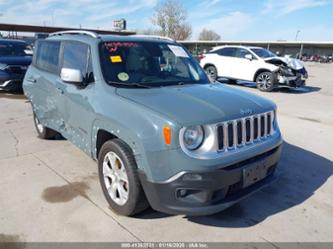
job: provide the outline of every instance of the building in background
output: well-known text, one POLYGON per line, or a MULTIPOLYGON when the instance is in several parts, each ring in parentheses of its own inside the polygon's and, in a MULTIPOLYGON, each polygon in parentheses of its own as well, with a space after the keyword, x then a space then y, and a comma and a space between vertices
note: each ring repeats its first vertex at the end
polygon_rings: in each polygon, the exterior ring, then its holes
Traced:
POLYGON ((2 35, 4 31, 8 34, 3 38, 22 39, 28 42, 30 45, 34 40, 47 37, 49 33, 68 30, 85 30, 94 32, 100 34, 126 35, 130 35, 135 34, 135 32, 125 31, 126 27, 126 22, 125 18, 120 20, 116 20, 116 24, 118 25, 117 30, 112 29, 110 30, 100 29, 80 28, 66 27, 44 26, 28 25, 10 24, 6 24, 0 23, 0 31, 2 35))
MULTIPOLYGON (((217 41, 197 41, 189 40, 187 41, 178 41, 186 47, 196 56, 202 54, 203 52, 211 50, 214 46, 229 45, 234 45, 257 46, 266 48, 282 56, 287 55, 294 57, 307 56, 333 56, 333 41, 258 41, 225 41, 221 40, 217 41)), ((50 33, 60 31, 77 29, 77 28, 70 27, 38 26, 30 25, 4 24, 0 24, 0 31, 3 35, 3 31, 7 32, 8 38, 22 39, 26 41, 30 44, 34 42, 35 39, 47 36, 50 33)), ((136 32, 126 31, 127 25, 125 19, 114 20, 114 26, 112 30, 90 29, 80 28, 80 29, 92 31, 101 34, 128 35, 136 34, 134 33, 136 32)))
POLYGON ((272 51, 272 52, 280 54, 282 56, 288 55, 294 57, 299 57, 299 55, 306 56, 318 55, 319 56, 333 56, 333 41, 329 42, 311 41, 225 41, 221 40, 219 41, 178 41, 182 44, 188 49, 196 56, 206 51, 207 52, 216 46, 227 45, 233 45, 256 46, 266 48, 272 51))

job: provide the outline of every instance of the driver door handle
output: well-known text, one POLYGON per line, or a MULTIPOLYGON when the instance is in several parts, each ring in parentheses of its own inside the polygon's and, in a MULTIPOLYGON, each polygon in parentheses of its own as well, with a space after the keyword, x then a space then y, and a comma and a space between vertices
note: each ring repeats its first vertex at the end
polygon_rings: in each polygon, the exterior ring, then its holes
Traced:
POLYGON ((38 81, 33 77, 29 77, 31 78, 27 78, 27 81, 32 83, 36 83, 38 81))
POLYGON ((64 90, 61 88, 57 87, 56 89, 60 94, 64 94, 64 90))

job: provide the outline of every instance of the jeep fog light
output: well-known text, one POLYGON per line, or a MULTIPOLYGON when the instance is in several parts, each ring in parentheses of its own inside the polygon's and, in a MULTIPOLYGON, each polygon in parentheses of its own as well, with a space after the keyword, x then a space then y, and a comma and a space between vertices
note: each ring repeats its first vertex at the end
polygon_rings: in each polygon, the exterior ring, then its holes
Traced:
POLYGON ((202 180, 202 176, 198 174, 192 173, 187 173, 189 174, 185 174, 183 177, 183 180, 188 181, 197 181, 202 180))
POLYGON ((186 149, 191 150, 195 150, 199 148, 203 142, 204 138, 204 131, 202 126, 188 126, 184 132, 183 137, 183 141, 186 148, 186 149))

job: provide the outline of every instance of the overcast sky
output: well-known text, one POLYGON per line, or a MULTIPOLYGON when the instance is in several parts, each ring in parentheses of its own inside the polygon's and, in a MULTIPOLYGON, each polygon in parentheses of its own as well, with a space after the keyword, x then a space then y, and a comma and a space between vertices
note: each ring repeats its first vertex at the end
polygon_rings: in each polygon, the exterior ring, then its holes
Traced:
MULTIPOLYGON (((225 40, 295 40, 296 33, 300 29, 299 40, 333 40, 333 0, 179 0, 188 10, 188 20, 193 28, 192 40, 196 39, 201 29, 205 27, 216 31, 225 40)), ((111 29, 113 19, 124 18, 128 20, 128 29, 140 29, 152 27, 150 20, 154 8, 160 0, 34 0, 0 0, 0 23, 12 23, 77 27, 100 28, 111 29)))

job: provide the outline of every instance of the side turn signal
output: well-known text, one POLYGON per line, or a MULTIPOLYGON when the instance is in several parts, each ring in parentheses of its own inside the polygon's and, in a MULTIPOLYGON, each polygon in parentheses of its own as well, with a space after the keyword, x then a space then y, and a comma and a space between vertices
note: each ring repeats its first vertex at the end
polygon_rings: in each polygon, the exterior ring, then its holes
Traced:
POLYGON ((166 127, 163 128, 164 143, 167 145, 170 145, 171 143, 171 128, 166 126, 166 127))

